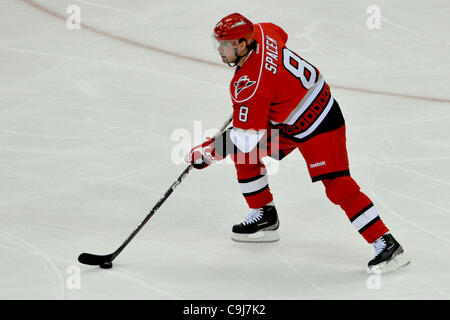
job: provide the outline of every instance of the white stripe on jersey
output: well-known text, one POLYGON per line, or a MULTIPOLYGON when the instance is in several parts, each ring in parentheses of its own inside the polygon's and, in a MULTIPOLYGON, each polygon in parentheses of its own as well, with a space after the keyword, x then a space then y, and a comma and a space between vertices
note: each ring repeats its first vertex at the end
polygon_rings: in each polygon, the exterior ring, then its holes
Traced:
MULTIPOLYGON (((317 97, 323 89, 325 82, 321 74, 319 74, 318 81, 310 88, 302 99, 295 108, 284 121, 278 122, 271 120, 272 124, 276 125, 280 123, 291 125, 294 125, 317 97)), ((315 121, 320 121, 314 128, 324 119, 319 117, 315 121)), ((323 111, 327 113, 329 110, 323 111)), ((331 96, 330 101, 333 100, 331 96)))
POLYGON ((260 190, 266 186, 268 185, 268 177, 269 176, 265 175, 254 181, 243 183, 239 183, 242 193, 252 193, 260 190))
POLYGON ((323 111, 313 124, 305 131, 301 133, 294 136, 295 137, 301 139, 307 136, 313 132, 320 124, 324 119, 330 110, 334 102, 334 98, 331 96, 329 101, 327 105, 323 111))
POLYGON ((356 219, 352 222, 353 226, 359 231, 361 229, 369 223, 374 219, 378 217, 378 213, 374 206, 372 206, 366 211, 362 214, 356 219))
POLYGON ((283 122, 286 124, 293 125, 306 110, 316 98, 320 93, 324 86, 325 82, 321 74, 319 74, 318 81, 310 88, 297 106, 283 122))

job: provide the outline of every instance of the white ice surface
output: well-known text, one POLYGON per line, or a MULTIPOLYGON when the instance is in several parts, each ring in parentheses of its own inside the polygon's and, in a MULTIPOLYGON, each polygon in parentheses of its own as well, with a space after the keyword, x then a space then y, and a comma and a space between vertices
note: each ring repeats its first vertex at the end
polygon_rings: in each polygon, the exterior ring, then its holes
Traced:
POLYGON ((396 1, 252 1, 36 0, 1 0, 0 11, 0 299, 450 299, 450 173, 449 2, 445 0, 396 1), (343 212, 327 200, 321 183, 311 184, 303 159, 298 152, 284 159, 269 180, 281 220, 280 242, 268 244, 233 243, 229 238, 232 224, 240 222, 248 212, 231 164, 218 164, 200 172, 192 172, 113 264, 111 271, 77 264, 77 255, 84 251, 105 254, 114 251, 145 216, 186 165, 171 161, 171 153, 178 142, 170 140, 175 130, 184 129, 194 135, 194 121, 203 121, 203 130, 219 127, 231 111, 227 85, 233 71, 219 65, 210 37, 214 24, 222 17, 237 10, 256 22, 274 21, 289 33, 288 45, 320 69, 341 106, 347 122, 348 147, 352 174, 376 205, 381 216, 413 261, 406 269, 382 277, 374 289, 364 267, 375 251, 353 228, 343 212), (67 7, 73 3, 81 8, 82 30, 66 29, 67 7), (366 28, 368 5, 380 6, 382 18, 380 31, 366 28), (70 289, 67 285, 72 264, 81 268, 81 289, 70 289), (213 63, 207 64, 153 50, 156 48, 213 63))

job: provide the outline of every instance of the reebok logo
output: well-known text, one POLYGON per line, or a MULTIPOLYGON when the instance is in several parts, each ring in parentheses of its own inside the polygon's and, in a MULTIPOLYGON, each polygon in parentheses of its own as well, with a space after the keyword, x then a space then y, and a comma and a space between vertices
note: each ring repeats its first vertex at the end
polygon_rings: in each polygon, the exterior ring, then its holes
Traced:
POLYGON ((312 164, 310 164, 310 168, 313 168, 326 165, 326 162, 324 161, 320 162, 319 162, 312 164))

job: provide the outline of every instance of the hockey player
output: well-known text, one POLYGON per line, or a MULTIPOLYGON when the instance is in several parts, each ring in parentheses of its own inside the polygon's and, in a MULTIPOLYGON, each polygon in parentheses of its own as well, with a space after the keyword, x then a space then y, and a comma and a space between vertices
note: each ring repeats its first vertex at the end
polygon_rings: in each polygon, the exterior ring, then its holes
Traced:
POLYGON ((312 182, 322 181, 328 200, 340 207, 363 238, 375 247, 375 256, 368 264, 368 272, 385 272, 409 264, 402 247, 391 234, 379 216, 371 200, 365 195, 350 174, 346 147, 345 122, 338 103, 332 95, 329 87, 318 69, 286 46, 288 35, 277 25, 270 23, 253 23, 239 13, 233 13, 220 20, 215 27, 213 35, 222 61, 236 70, 230 85, 230 93, 233 105, 233 126, 216 139, 208 139, 202 144, 193 148, 187 156, 187 162, 192 162, 195 168, 202 169, 208 166, 214 161, 221 160, 230 155, 234 162, 237 172, 237 179, 244 197, 251 211, 242 223, 232 226, 232 240, 246 242, 269 242, 279 240, 278 232, 279 222, 262 157, 267 156, 280 160, 294 150, 299 149, 306 162, 312 182))

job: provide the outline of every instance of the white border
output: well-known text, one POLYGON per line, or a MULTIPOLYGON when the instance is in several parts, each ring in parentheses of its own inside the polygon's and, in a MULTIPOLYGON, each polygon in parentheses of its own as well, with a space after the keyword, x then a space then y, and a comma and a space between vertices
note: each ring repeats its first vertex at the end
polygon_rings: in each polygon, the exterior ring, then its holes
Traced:
MULTIPOLYGON (((260 29, 261 30, 262 40, 263 43, 261 45, 262 49, 261 62, 260 70, 257 82, 256 87, 252 95, 249 97, 243 100, 239 100, 235 99, 231 91, 229 88, 231 99, 237 103, 241 103, 246 101, 252 98, 255 94, 259 86, 260 79, 262 74, 262 70, 264 61, 264 56, 265 52, 264 45, 264 37, 265 35, 263 31, 261 26, 258 24, 256 24, 260 29)), ((231 89, 231 85, 230 83, 230 87, 231 89)))

